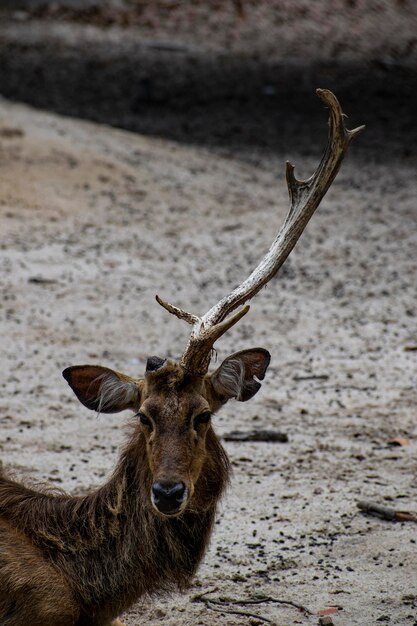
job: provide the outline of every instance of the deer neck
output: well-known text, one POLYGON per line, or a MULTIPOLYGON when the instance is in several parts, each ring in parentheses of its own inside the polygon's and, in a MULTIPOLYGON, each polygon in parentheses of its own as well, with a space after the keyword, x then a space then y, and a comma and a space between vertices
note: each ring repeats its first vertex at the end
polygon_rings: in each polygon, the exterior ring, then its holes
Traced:
POLYGON ((83 500, 85 519, 89 520, 89 528, 81 550, 71 555, 62 553, 60 566, 67 570, 71 578, 76 578, 80 569, 80 557, 84 556, 90 575, 77 578, 80 595, 86 605, 106 606, 112 604, 115 614, 122 611, 141 595, 187 588, 207 548, 215 517, 217 503, 228 482, 229 474, 229 461, 216 435, 211 430, 207 443, 207 458, 188 509, 178 517, 171 518, 163 517, 153 509, 150 499, 152 480, 146 455, 146 443, 140 434, 130 440, 109 482, 83 500))

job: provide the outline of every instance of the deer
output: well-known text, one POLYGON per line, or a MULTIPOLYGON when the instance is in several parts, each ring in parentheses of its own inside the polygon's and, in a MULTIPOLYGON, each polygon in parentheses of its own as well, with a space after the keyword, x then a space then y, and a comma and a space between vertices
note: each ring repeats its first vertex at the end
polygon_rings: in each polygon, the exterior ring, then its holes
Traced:
POLYGON ((213 371, 209 369, 215 342, 249 312, 249 301, 270 281, 289 255, 337 174, 350 142, 364 127, 347 130, 341 107, 335 95, 329 90, 320 89, 316 92, 329 110, 329 131, 326 149, 316 172, 307 180, 298 180, 294 174, 294 166, 287 162, 286 173, 290 205, 285 221, 268 251, 254 270, 243 282, 200 317, 155 296, 158 303, 171 314, 191 325, 191 332, 180 360, 148 357, 143 377, 135 378, 100 365, 77 365, 66 368, 62 374, 80 402, 90 410, 104 414, 129 410, 134 414, 130 434, 110 478, 105 484, 83 497, 22 485, 0 470, 0 624, 6 626, 124 626, 118 617, 139 599, 189 587, 208 546, 219 501, 229 481, 231 470, 230 462, 212 423, 212 416, 231 399, 246 403, 258 393, 270 362, 270 353, 264 348, 244 349, 229 356, 213 371))

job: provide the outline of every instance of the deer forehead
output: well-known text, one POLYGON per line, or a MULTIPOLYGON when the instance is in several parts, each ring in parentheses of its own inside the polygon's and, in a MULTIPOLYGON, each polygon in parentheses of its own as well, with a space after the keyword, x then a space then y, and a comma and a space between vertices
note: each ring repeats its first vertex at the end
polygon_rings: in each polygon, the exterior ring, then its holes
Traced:
POLYGON ((195 415, 209 409, 208 404, 202 396, 195 397, 189 394, 172 392, 161 396, 155 397, 151 396, 143 403, 140 410, 146 414, 157 426, 166 428, 169 427, 183 427, 189 425, 195 415))
POLYGON ((189 375, 181 366, 174 362, 169 362, 157 371, 147 374, 145 378, 145 387, 143 391, 141 409, 157 423, 182 423, 189 422, 195 414, 209 408, 204 396, 204 387, 202 378, 189 375))
POLYGON ((158 369, 154 371, 145 373, 145 382, 144 397, 157 396, 165 396, 181 398, 201 394, 203 390, 203 378, 189 373, 180 365, 174 361, 165 361, 163 365, 158 369))

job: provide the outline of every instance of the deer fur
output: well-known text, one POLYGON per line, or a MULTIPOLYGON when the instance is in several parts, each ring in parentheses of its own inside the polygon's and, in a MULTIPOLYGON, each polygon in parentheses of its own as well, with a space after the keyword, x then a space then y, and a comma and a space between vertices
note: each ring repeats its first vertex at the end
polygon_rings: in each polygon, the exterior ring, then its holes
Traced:
POLYGON ((187 588, 208 546, 218 502, 229 480, 230 468, 227 456, 211 424, 194 426, 199 431, 196 453, 190 456, 187 468, 181 468, 189 441, 179 453, 175 448, 181 446, 180 435, 185 440, 184 428, 190 409, 201 406, 216 410, 231 397, 230 384, 234 362, 236 366, 234 395, 240 394, 237 384, 249 385, 255 375, 262 378, 269 362, 269 353, 256 348, 252 371, 248 365, 249 350, 226 359, 224 385, 222 367, 204 378, 189 375, 177 363, 167 362, 155 372, 147 373, 144 379, 135 380, 106 368, 83 366, 69 369, 67 379, 85 405, 96 410, 111 412, 128 406, 135 411, 144 407, 155 416, 154 436, 159 438, 153 447, 162 448, 150 458, 149 434, 137 418, 133 421, 129 438, 110 480, 94 492, 82 497, 31 489, 0 473, 0 625, 7 626, 103 626, 120 624, 115 618, 141 597, 187 588), (195 478, 185 510, 176 516, 162 516, 151 504, 150 495, 152 484, 167 459, 171 465, 170 471, 180 475, 194 472, 195 478))

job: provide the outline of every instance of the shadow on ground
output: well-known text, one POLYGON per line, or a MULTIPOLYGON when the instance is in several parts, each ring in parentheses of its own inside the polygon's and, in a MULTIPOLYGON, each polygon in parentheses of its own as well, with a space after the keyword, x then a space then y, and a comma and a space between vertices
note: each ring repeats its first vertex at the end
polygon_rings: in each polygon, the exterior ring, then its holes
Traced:
POLYGON ((3 25, 0 49, 0 91, 5 97, 66 115, 89 119, 150 135, 165 137, 184 143, 215 147, 226 153, 231 150, 256 160, 259 152, 280 150, 289 156, 295 153, 319 154, 322 141, 314 146, 317 130, 322 131, 322 108, 314 98, 315 87, 325 87, 335 91, 349 116, 349 127, 364 123, 368 126, 359 148, 364 157, 381 161, 410 157, 417 137, 417 72, 408 66, 376 60, 365 64, 317 64, 311 60, 295 65, 285 61, 273 63, 177 45, 160 45, 156 42, 137 42, 123 36, 96 38, 93 45, 87 37, 59 38, 45 22, 45 36, 25 36, 30 24, 8 37, 7 25, 3 25))

